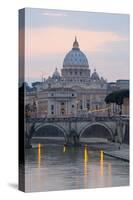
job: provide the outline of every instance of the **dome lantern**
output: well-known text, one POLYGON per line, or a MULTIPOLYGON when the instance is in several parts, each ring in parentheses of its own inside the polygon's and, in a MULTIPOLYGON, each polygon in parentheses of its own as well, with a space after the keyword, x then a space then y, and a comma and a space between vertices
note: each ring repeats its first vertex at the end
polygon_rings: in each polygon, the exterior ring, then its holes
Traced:
POLYGON ((73 43, 73 49, 79 49, 79 45, 76 37, 75 35, 75 41, 73 43))

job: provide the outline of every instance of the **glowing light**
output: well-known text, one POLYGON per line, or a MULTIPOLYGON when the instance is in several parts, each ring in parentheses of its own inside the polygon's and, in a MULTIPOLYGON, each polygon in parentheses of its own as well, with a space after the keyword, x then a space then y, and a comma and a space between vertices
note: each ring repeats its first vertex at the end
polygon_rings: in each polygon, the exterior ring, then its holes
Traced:
POLYGON ((40 168, 41 158, 41 144, 38 144, 38 165, 40 168))
POLYGON ((104 159, 104 153, 102 149, 100 152, 100 160, 103 161, 104 159))
POLYGON ((111 163, 108 163, 108 175, 111 176, 112 176, 112 167, 111 163))
POLYGON ((66 151, 66 146, 64 145, 63 149, 63 153, 67 152, 66 151))
POLYGON ((85 146, 84 153, 84 163, 88 162, 88 150, 87 146, 85 146))
POLYGON ((84 153, 84 174, 87 175, 88 173, 88 150, 87 146, 85 146, 84 153))
POLYGON ((87 145, 85 145, 84 152, 84 187, 87 188, 88 186, 88 149, 87 145))
POLYGON ((104 174, 104 153, 101 149, 100 154, 100 175, 103 176, 104 174))
POLYGON ((105 111, 110 109, 110 107, 107 107, 99 109, 90 110, 90 112, 96 112, 105 111))

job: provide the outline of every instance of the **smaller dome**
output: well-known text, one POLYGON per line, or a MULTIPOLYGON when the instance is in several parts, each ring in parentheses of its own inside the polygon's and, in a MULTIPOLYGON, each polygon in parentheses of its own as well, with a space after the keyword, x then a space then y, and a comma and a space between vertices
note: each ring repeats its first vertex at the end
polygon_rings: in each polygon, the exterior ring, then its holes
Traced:
POLYGON ((97 74, 96 69, 94 69, 94 71, 91 76, 91 79, 97 81, 95 80, 100 80, 98 73, 97 74))
POLYGON ((56 67, 55 71, 52 76, 52 79, 60 79, 61 78, 60 73, 59 73, 57 68, 56 67))

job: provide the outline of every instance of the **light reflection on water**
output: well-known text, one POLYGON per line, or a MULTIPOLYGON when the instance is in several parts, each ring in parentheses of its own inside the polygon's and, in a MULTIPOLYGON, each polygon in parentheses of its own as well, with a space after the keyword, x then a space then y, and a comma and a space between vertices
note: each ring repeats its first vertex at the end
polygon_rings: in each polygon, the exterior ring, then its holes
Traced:
POLYGON ((88 163, 89 165, 88 156, 89 151, 88 153, 88 148, 86 145, 84 148, 84 187, 87 188, 88 184, 88 163))
POLYGON ((38 167, 40 167, 41 161, 41 144, 38 144, 38 167))
POLYGON ((76 148, 72 147, 57 145, 44 145, 38 144, 36 148, 26 150, 26 188, 27 192, 34 191, 47 191, 56 190, 75 189, 103 187, 118 186, 129 185, 129 176, 128 178, 129 170, 129 166, 127 162, 126 162, 109 157, 104 157, 103 150, 99 151, 93 151, 86 145, 83 147, 76 148))
POLYGON ((102 149, 100 152, 100 176, 103 176, 104 174, 104 154, 102 149))

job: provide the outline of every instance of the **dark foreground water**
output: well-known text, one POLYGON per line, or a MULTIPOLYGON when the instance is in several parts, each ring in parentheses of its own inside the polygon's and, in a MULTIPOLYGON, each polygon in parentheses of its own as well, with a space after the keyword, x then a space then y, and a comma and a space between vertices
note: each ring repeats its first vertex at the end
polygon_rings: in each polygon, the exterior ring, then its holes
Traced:
POLYGON ((26 175, 25 179, 26 183, 26 192, 42 191, 63 190, 78 189, 82 189, 104 187, 121 186, 125 186, 129 184, 129 163, 109 157, 103 155, 103 151, 93 151, 86 146, 78 148, 70 147, 66 147, 62 145, 48 145, 43 145, 45 146, 38 145, 31 149, 26 150, 26 175))

